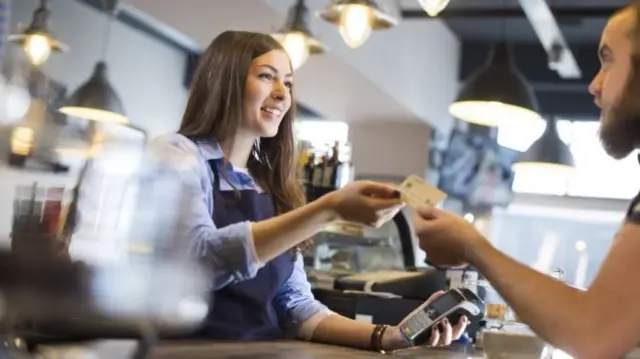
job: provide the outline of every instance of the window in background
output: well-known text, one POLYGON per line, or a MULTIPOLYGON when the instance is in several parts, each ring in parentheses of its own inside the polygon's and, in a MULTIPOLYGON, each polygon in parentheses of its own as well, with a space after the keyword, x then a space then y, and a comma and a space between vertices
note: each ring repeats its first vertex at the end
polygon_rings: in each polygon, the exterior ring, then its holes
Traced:
POLYGON ((564 271, 567 283, 583 288, 588 287, 595 277, 609 249, 620 221, 624 214, 611 211, 604 211, 569 209, 562 211, 552 207, 530 206, 522 206, 517 209, 495 210, 492 217, 491 230, 493 244, 507 255, 541 272, 549 274, 558 267, 564 271))
MULTIPOLYGON (((553 195, 565 195, 587 197, 612 198, 631 198, 637 193, 638 189, 637 179, 640 178, 640 168, 634 155, 620 161, 610 158, 603 149, 598 136, 599 123, 592 121, 578 121, 558 120, 558 129, 560 137, 570 148, 576 162, 576 172, 574 177, 567 181, 555 178, 543 177, 538 177, 534 174, 516 175, 513 186, 514 192, 520 192, 553 195)), ((525 151, 542 133, 545 127, 544 123, 526 126, 518 123, 499 127, 498 133, 498 143, 503 146, 521 151, 525 151)))
POLYGON ((320 149, 328 145, 331 146, 336 141, 345 144, 348 139, 348 134, 349 128, 347 123, 336 121, 326 121, 304 120, 304 121, 295 121, 294 129, 297 140, 310 142, 311 146, 314 148, 320 149))
POLYGON ((573 196, 630 199, 637 193, 639 188, 640 168, 635 153, 622 160, 616 160, 607 155, 600 142, 598 132, 599 124, 595 122, 573 122, 575 136, 570 148, 575 158, 577 174, 569 184, 567 194, 573 196))

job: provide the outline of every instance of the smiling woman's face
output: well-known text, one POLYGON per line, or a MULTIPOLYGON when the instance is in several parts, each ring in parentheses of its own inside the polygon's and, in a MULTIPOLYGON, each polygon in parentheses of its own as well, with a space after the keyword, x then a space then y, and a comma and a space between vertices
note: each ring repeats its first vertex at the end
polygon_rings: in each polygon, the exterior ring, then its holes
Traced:
POLYGON ((289 58, 283 50, 273 50, 253 60, 247 77, 244 98, 244 109, 245 119, 243 130, 257 137, 274 137, 278 132, 279 126, 284 116, 289 110, 291 106, 291 92, 293 77, 289 58))

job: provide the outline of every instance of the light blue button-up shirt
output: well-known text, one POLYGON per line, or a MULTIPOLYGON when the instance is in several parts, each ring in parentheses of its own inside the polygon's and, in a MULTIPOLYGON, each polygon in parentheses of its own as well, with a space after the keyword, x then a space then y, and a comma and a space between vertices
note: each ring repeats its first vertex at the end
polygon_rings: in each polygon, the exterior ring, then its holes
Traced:
MULTIPOLYGON (((212 160, 222 160, 224 155, 219 145, 212 141, 193 141, 179 134, 169 134, 154 139, 150 144, 150 152, 159 160, 164 172, 178 178, 187 197, 189 205, 184 208, 178 224, 179 244, 191 256, 207 264, 213 269, 216 278, 214 291, 228 285, 253 278, 262 265, 256 258, 250 222, 241 222, 217 229, 212 219, 213 213, 213 173, 207 161, 212 160)), ((317 314, 330 312, 328 308, 314 299, 304 268, 302 256, 298 255, 292 274, 277 292, 274 305, 280 318, 299 327, 303 322, 317 314)), ((232 176, 228 176, 235 188, 261 190, 249 175, 235 170, 232 176)), ((220 191, 232 191, 232 185, 224 178, 220 178, 220 191)))

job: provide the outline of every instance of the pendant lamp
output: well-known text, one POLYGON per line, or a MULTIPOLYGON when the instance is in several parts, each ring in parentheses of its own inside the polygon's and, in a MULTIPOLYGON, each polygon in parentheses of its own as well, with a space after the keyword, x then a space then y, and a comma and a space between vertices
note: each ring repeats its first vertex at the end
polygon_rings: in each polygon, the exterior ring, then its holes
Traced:
POLYGON ((448 4, 449 4, 450 0, 418 0, 418 1, 427 14, 431 17, 437 16, 440 12, 444 10, 448 4))
POLYGON ((97 62, 90 78, 75 91, 64 106, 59 109, 59 111, 69 116, 90 120, 104 122, 121 123, 129 123, 124 111, 122 102, 111 85, 108 80, 108 73, 105 61, 109 44, 109 39, 111 31, 111 27, 117 5, 116 1, 112 1, 112 8, 108 9, 108 21, 103 44, 103 49, 102 60, 97 62))
POLYGON ((449 111, 452 116, 463 121, 480 125, 495 127, 506 121, 527 122, 541 121, 538 111, 538 103, 534 91, 516 67, 512 59, 511 52, 506 43, 499 43, 492 48, 486 64, 467 79, 454 103, 450 106, 449 111))
POLYGON ((312 35, 309 25, 309 12, 308 8, 303 0, 297 0, 297 2, 293 7, 289 9, 287 20, 284 27, 276 33, 272 35, 283 47, 290 58, 294 70, 302 66, 307 59, 309 55, 320 54, 326 51, 323 44, 312 35))
POLYGON ((127 117, 125 116, 122 102, 117 94, 110 84, 107 78, 107 66, 105 62, 100 61, 95 65, 93 73, 87 82, 80 86, 72 95, 65 106, 61 107, 59 111, 69 116, 103 122, 123 123, 128 123, 127 117))
POLYGON ((31 63, 37 66, 44 64, 47 60, 52 52, 65 52, 69 50, 68 46, 56 39, 51 32, 48 24, 51 13, 47 0, 41 0, 40 5, 34 12, 31 24, 19 34, 8 35, 8 41, 18 43, 22 45, 31 63))
POLYGON ((383 11, 375 0, 332 0, 331 4, 324 10, 319 12, 317 16, 330 23, 339 26, 339 31, 345 43, 351 48, 356 48, 364 44, 371 34, 372 30, 386 29, 397 25, 397 19, 383 11))
POLYGON ((560 138, 557 128, 556 120, 553 118, 548 118, 545 130, 540 138, 533 143, 527 151, 521 154, 512 167, 515 172, 527 171, 527 173, 532 173, 544 171, 549 171, 565 173, 572 171, 575 165, 573 156, 568 146, 560 138))

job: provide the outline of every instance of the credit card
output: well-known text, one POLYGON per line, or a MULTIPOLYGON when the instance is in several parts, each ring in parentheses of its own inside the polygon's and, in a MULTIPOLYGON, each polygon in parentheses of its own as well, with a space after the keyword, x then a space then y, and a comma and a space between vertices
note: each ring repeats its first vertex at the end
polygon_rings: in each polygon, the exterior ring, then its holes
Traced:
POLYGON ((447 198, 447 194, 436 187, 430 184, 420 177, 416 175, 412 175, 405 179, 398 189, 401 192, 403 201, 407 203, 410 207, 414 208, 425 205, 434 207, 438 205, 447 198))

